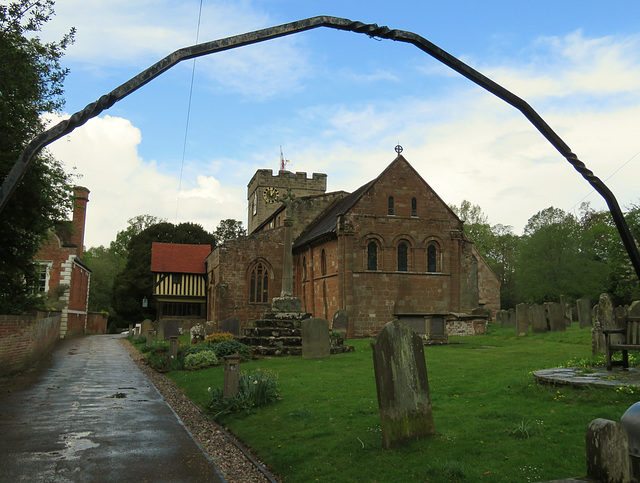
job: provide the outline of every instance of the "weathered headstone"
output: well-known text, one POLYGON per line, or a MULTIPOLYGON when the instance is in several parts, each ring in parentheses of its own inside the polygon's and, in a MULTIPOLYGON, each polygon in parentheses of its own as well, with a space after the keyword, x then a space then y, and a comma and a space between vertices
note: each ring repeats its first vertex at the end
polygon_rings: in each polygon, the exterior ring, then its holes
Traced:
POLYGON ((146 336, 149 330, 154 330, 153 323, 150 319, 145 319, 141 324, 141 335, 146 336))
POLYGON ((514 308, 512 308, 508 310, 508 315, 507 324, 503 327, 514 328, 516 327, 516 312, 514 308))
POLYGON ((547 304, 547 308, 549 320, 549 326, 551 331, 566 331, 567 326, 566 321, 564 308, 561 303, 551 303, 547 304))
POLYGON ((423 343, 422 339, 408 325, 396 320, 385 325, 371 343, 373 351, 373 359, 384 448, 388 449, 397 446, 407 440, 433 435, 435 432, 423 343))
POLYGON ((141 324, 139 323, 135 325, 134 330, 134 335, 137 337, 141 336, 141 324))
POLYGON ((154 331, 152 330, 147 330, 146 339, 146 345, 148 346, 152 346, 153 344, 154 331))
POLYGON ((240 323, 238 319, 231 317, 226 319, 222 323, 222 331, 230 333, 234 335, 240 335, 240 323))
MULTIPOLYGON (((600 296, 596 314, 596 319, 599 323, 599 328, 603 330, 606 329, 614 329, 619 328, 617 319, 615 315, 615 311, 612 300, 609 294, 604 293, 600 296)), ((605 353, 604 335, 601 331, 598 335, 597 343, 599 352, 605 353)), ((611 334, 610 337, 611 342, 616 343, 621 343, 623 340, 623 335, 619 334, 611 334)))
POLYGON ((544 333, 548 331, 548 327, 545 307, 541 305, 532 305, 529 309, 530 319, 531 317, 532 329, 533 333, 544 333))
POLYGON ((590 299, 582 298, 577 301, 577 312, 579 324, 580 328, 592 327, 592 311, 590 299))
POLYGON ((334 314, 332 321, 332 330, 340 333, 343 338, 347 337, 348 327, 348 321, 349 319, 347 310, 341 309, 334 314))
POLYGON ((170 338, 174 336, 177 337, 179 336, 179 329, 177 320, 164 320, 160 323, 162 323, 164 340, 170 340, 170 338))
POLYGON ((502 328, 507 327, 508 321, 508 312, 504 310, 498 310, 496 313, 496 322, 499 323, 502 328))
POLYGON ((594 420, 589 424, 586 435, 587 478, 604 483, 617 483, 630 482, 631 478, 628 441, 627 433, 621 423, 599 418, 594 420))
POLYGON ((318 318, 310 318, 302 321, 301 325, 302 339, 302 359, 324 359, 330 357, 330 341, 329 320, 318 318))
POLYGON ((526 304, 522 303, 517 305, 515 310, 516 316, 516 336, 527 336, 529 333, 528 308, 526 304))

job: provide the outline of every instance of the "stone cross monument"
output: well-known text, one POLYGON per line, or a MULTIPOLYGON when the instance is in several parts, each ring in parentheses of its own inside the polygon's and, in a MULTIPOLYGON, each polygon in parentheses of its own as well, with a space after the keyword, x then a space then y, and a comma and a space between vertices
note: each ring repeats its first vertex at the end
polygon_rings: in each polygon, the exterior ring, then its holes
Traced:
POLYGON ((289 188, 286 194, 281 198, 285 206, 286 214, 284 221, 284 250, 283 265, 282 288, 280 297, 272 299, 272 310, 275 312, 294 312, 298 313, 302 311, 302 304, 300 299, 293 296, 293 273, 292 250, 292 232, 293 220, 289 215, 288 208, 295 197, 289 188))

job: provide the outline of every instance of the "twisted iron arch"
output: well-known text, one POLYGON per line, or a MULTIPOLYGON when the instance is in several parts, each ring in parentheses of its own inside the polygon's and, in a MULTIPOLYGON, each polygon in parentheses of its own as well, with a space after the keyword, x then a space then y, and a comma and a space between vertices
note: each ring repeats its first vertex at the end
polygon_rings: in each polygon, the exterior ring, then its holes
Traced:
POLYGON ((317 16, 298 21, 221 39, 194 45, 177 50, 110 92, 58 124, 45 131, 29 142, 0 187, 0 212, 4 209, 6 203, 20 181, 35 155, 50 143, 66 135, 160 75, 181 61, 285 36, 321 27, 325 27, 365 34, 373 38, 387 39, 408 43, 413 45, 520 111, 534 126, 606 201, 624 245, 637 275, 640 280, 640 254, 616 198, 606 185, 588 168, 527 102, 421 36, 412 32, 330 16, 317 16))

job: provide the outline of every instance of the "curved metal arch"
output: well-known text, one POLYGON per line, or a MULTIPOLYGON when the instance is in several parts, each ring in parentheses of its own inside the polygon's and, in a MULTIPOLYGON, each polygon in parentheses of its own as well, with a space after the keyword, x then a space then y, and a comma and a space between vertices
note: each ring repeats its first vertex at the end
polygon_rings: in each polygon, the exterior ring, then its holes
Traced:
POLYGON ((34 157, 45 146, 71 132, 131 93, 143 86, 181 61, 322 27, 355 32, 381 38, 410 43, 473 82, 519 110, 591 185, 606 201, 625 247, 639 279, 640 277, 640 255, 615 196, 600 179, 596 177, 528 103, 463 62, 422 37, 412 32, 385 27, 337 17, 319 16, 248 33, 199 44, 177 50, 112 91, 60 123, 47 130, 29 142, 0 187, 0 211, 2 210, 34 157))

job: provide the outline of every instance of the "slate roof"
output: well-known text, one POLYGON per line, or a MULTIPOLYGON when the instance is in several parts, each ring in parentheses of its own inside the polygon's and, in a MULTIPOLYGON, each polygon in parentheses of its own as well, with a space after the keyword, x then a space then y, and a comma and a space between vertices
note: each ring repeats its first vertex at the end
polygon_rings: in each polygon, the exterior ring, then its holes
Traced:
POLYGON ((377 178, 362 186, 355 191, 344 198, 337 201, 332 205, 303 231, 294 243, 294 249, 321 237, 334 232, 337 226, 337 218, 339 214, 345 213, 351 209, 364 193, 376 180, 377 178))
POLYGON ((153 242, 152 247, 151 272, 158 272, 184 273, 201 274, 206 274, 206 258, 211 252, 211 245, 178 244, 153 242))

